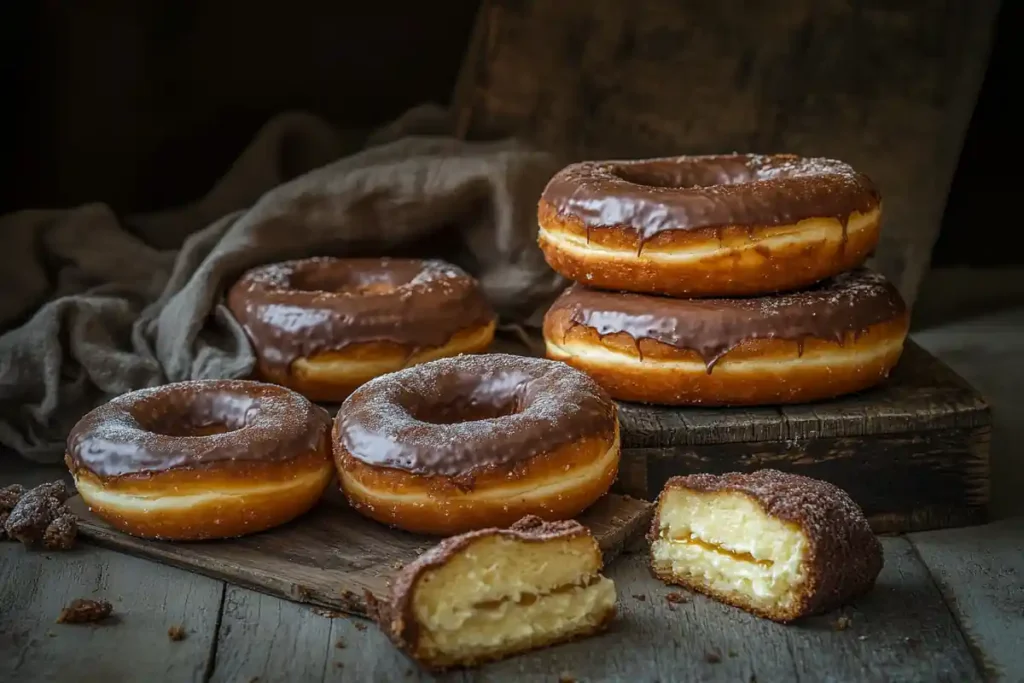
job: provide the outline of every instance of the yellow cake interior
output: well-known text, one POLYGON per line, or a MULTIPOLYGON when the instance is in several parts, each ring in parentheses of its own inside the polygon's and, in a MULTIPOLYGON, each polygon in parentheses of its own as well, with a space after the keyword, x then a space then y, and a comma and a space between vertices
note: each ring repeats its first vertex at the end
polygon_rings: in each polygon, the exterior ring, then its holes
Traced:
POLYGON ((418 580, 413 593, 412 610, 420 630, 417 645, 419 655, 444 665, 466 663, 504 656, 592 632, 603 623, 615 609, 616 595, 613 581, 601 575, 601 557, 592 538, 584 536, 540 542, 527 542, 501 536, 480 538, 443 565, 426 571, 418 580))
POLYGON ((769 516, 752 499, 740 493, 726 492, 705 493, 682 489, 665 491, 660 505, 659 528, 651 549, 654 571, 660 575, 733 603, 773 612, 786 609, 792 605, 798 589, 805 580, 804 555, 807 548, 806 538, 798 526, 769 516))

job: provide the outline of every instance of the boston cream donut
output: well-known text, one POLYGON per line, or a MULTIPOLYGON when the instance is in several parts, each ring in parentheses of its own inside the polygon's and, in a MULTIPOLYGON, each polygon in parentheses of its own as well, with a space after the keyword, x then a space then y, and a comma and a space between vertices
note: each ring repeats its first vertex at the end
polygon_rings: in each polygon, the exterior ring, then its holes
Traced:
POLYGON ((562 275, 592 287, 685 297, 750 295, 797 289, 861 265, 875 248, 879 234, 881 207, 878 191, 867 177, 837 160, 782 155, 731 155, 723 156, 689 156, 633 161, 587 162, 571 165, 552 177, 539 202, 539 242, 550 265, 562 275))
POLYGON ((86 414, 71 431, 67 444, 66 460, 80 494, 90 510, 121 531, 140 537, 170 540, 195 540, 234 537, 261 531, 289 521, 310 509, 319 499, 333 475, 329 436, 330 416, 298 394, 278 386, 238 380, 207 380, 176 383, 124 394, 86 414))
POLYGON ((334 422, 334 453, 343 491, 356 509, 372 519, 413 532, 449 535, 476 529, 507 526, 528 514, 550 521, 572 518, 605 494, 616 477, 620 452, 616 406, 593 380, 569 366, 542 359, 499 354, 488 354, 442 359, 374 379, 356 390, 344 403, 334 422))
POLYGON ((374 377, 435 358, 486 350, 493 339, 496 318, 474 279, 451 264, 436 260, 312 258, 257 267, 246 273, 229 292, 228 305, 250 338, 257 358, 259 378, 295 389, 314 401, 341 402, 354 388, 374 377))
POLYGON ((675 299, 645 295, 612 293, 573 285, 552 305, 545 317, 544 330, 548 358, 564 361, 592 375, 615 399, 669 405, 748 405, 812 401, 864 389, 884 379, 900 357, 909 324, 908 312, 897 290, 878 273, 860 269, 837 276, 803 292, 742 299, 675 299))

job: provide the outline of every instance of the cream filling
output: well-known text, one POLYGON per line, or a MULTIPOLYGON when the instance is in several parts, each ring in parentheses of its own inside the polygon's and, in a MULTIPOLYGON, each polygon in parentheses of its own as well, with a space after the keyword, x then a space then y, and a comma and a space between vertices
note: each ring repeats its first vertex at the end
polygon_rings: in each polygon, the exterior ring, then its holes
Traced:
POLYGON ((309 489, 317 485, 325 479, 325 470, 317 470, 304 473, 287 481, 257 484, 221 490, 213 490, 196 493, 179 494, 173 491, 155 491, 139 494, 102 488, 88 479, 76 479, 76 487, 84 499, 91 504, 114 508, 127 509, 144 513, 187 510, 194 507, 224 503, 237 503, 242 499, 252 496, 256 497, 270 495, 287 495, 292 491, 309 489))
MULTIPOLYGON (((620 453, 619 437, 616 433, 615 442, 602 457, 584 466, 575 468, 562 474, 553 480, 540 484, 533 480, 515 484, 509 482, 497 487, 489 487, 462 492, 445 492, 446 497, 454 496, 465 499, 478 500, 502 500, 517 496, 523 500, 544 499, 577 489, 582 483, 598 477, 618 460, 620 453)), ((399 493, 371 490, 365 487, 355 478, 343 471, 342 475, 346 489, 357 492, 363 497, 383 502, 422 501, 430 495, 422 492, 399 493)))
MULTIPOLYGON (((778 371, 780 364, 797 364, 801 367, 820 368, 855 367, 865 365, 874 365, 891 354, 899 352, 903 345, 903 338, 894 338, 875 344, 858 348, 837 348, 833 351, 815 350, 790 359, 764 358, 730 359, 727 354, 713 367, 716 374, 762 373, 778 371)), ((549 357, 554 359, 577 358, 587 364, 612 368, 627 366, 673 370, 691 373, 707 373, 706 366, 703 360, 642 360, 636 355, 618 351, 586 342, 570 341, 559 344, 546 338, 546 346, 549 357)))
MULTIPOLYGON (((659 250, 653 247, 648 250, 641 250, 639 257, 635 247, 623 248, 612 248, 592 241, 588 243, 585 236, 572 233, 560 232, 554 233, 539 227, 540 237, 567 253, 582 259, 596 255, 609 259, 633 262, 638 261, 665 264, 677 264, 690 263, 713 257, 730 257, 747 252, 764 251, 779 251, 812 243, 828 243, 839 245, 843 239, 842 227, 837 220, 829 218, 812 218, 800 222, 788 229, 780 228, 778 232, 742 242, 737 245, 725 245, 715 239, 676 250, 659 250)), ((871 227, 878 221, 880 209, 875 209, 865 214, 855 213, 850 217, 847 227, 847 239, 871 227)), ((758 254, 760 261, 765 258, 758 254)))
POLYGON ((507 654, 544 645, 569 635, 594 628, 604 620, 615 605, 616 593, 613 580, 598 575, 587 585, 575 585, 558 589, 547 594, 528 594, 487 604, 464 604, 420 616, 419 624, 424 628, 419 647, 438 653, 444 653, 457 658, 483 657, 493 654, 507 654))
POLYGON ((669 491, 661 503, 659 535, 652 545, 652 560, 657 571, 669 574, 684 585, 697 585, 713 595, 739 598, 753 605, 770 608, 788 605, 805 579, 803 562, 807 546, 805 537, 798 527, 766 515, 753 501, 741 494, 702 494, 685 491, 669 491))

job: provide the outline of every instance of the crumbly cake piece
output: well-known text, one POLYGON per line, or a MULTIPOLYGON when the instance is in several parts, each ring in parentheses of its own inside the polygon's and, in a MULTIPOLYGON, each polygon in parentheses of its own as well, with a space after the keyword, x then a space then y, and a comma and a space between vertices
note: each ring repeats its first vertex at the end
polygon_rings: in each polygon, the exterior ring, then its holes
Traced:
POLYGON ((834 609, 871 589, 883 565, 882 549, 860 508, 843 490, 827 482, 773 470, 761 470, 753 473, 699 474, 671 478, 659 496, 649 538, 652 572, 664 582, 680 585, 768 619, 785 622, 834 609))
POLYGON ((508 529, 486 529, 448 538, 401 569, 385 603, 368 596, 371 614, 394 643, 422 666, 434 670, 475 665, 596 633, 612 621, 617 608, 614 582, 602 575, 602 552, 588 529, 573 521, 547 523, 533 516, 524 518, 508 529))

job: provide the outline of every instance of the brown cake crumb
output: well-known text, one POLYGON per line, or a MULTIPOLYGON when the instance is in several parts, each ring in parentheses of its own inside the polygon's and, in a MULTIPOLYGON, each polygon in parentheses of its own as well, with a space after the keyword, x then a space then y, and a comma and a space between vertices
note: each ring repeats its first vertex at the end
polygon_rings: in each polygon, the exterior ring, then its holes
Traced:
POLYGON ((577 683, 576 678, 572 674, 567 672, 563 672, 559 677, 559 683, 577 683))
POLYGON ((9 512, 16 504, 26 491, 23 485, 15 484, 0 489, 0 510, 9 512))
POLYGON ((673 604, 683 604, 688 602, 689 598, 681 593, 677 592, 670 592, 665 597, 666 601, 673 604))
POLYGON ((357 630, 361 631, 365 631, 367 629, 367 625, 363 623, 359 622, 355 622, 354 626, 357 630))
POLYGON ((74 600, 63 608, 56 623, 68 624, 95 623, 107 618, 112 613, 112 605, 108 601, 85 599, 80 598, 74 600))
POLYGON ((343 639, 340 638, 336 641, 335 646, 338 649, 342 649, 346 647, 346 645, 343 640, 343 639))
POLYGON ((320 607, 311 607, 313 612, 318 615, 325 618, 334 619, 343 617, 345 614, 339 611, 320 607))
POLYGON ((842 615, 837 618, 833 624, 833 629, 836 631, 842 631, 847 629, 851 625, 852 621, 847 615, 842 615))
MULTIPOLYGON (((49 549, 60 550, 71 548, 77 534, 77 520, 65 504, 70 494, 63 482, 57 481, 38 486, 18 496, 14 504, 8 512, 4 521, 4 530, 7 537, 21 542, 27 546, 43 545, 49 549)), ((4 504, 14 500, 20 487, 7 487, 3 492, 2 498, 4 504)))
POLYGON ((10 513, 20 499, 24 494, 25 490, 23 486, 17 484, 0 488, 0 541, 9 540, 5 527, 10 513))
POLYGON ((642 594, 635 594, 634 593, 633 598, 639 601, 646 601, 646 595, 642 594))
POLYGON ((722 661, 721 655, 717 652, 714 651, 706 653, 705 657, 705 661, 712 664, 716 664, 722 661))
POLYGON ((168 635, 169 639, 176 642, 184 640, 186 636, 186 631, 184 627, 180 625, 172 625, 168 630, 168 635))

